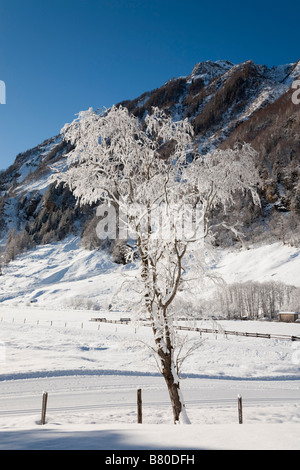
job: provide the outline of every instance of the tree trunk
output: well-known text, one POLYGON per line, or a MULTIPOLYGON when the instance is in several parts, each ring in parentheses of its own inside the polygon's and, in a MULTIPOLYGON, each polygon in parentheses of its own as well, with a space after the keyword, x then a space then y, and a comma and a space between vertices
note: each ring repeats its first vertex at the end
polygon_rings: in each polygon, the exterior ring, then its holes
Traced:
MULTIPOLYGON (((161 367, 161 372, 165 380, 168 390, 174 418, 174 424, 180 423, 191 424, 186 413, 185 406, 180 388, 180 382, 174 358, 174 346, 171 338, 170 327, 168 323, 168 319, 165 308, 162 313, 155 312, 156 316, 162 320, 164 333, 163 332, 161 327, 158 329, 154 320, 153 321, 152 327, 156 345, 156 351, 158 355, 161 367)), ((153 311, 149 314, 153 316, 153 311)))
POLYGON ((164 378, 166 382, 168 389, 169 394, 172 407, 173 414, 174 420, 174 424, 178 423, 180 421, 180 417, 182 409, 182 405, 179 394, 179 384, 174 382, 174 378, 173 378, 172 374, 170 374, 164 373, 164 378))
POLYGON ((168 390, 170 398, 173 414, 174 420, 174 424, 183 423, 190 424, 189 420, 186 413, 185 406, 181 392, 179 378, 176 373, 175 366, 172 359, 172 355, 168 353, 169 354, 164 354, 164 359, 162 359, 163 368, 162 371, 168 390))

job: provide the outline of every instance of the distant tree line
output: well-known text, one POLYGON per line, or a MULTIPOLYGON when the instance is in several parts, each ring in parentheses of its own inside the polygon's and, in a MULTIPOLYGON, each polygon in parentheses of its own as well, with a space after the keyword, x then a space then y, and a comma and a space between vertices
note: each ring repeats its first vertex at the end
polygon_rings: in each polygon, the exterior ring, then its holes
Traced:
POLYGON ((249 281, 242 283, 237 283, 229 284, 219 290, 214 302, 214 313, 218 313, 218 315, 228 319, 240 319, 245 318, 255 320, 262 318, 267 318, 271 320, 275 319, 277 312, 283 310, 296 311, 300 311, 300 288, 279 282, 261 282, 249 281))

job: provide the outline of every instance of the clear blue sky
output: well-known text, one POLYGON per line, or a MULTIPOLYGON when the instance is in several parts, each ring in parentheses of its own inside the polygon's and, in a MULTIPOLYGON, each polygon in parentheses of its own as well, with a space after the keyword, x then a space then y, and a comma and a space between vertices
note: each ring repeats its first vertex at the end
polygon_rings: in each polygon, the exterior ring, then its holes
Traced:
POLYGON ((5 81, 7 89, 7 105, 0 105, 0 168, 5 169, 13 162, 17 154, 40 143, 45 139, 57 134, 66 122, 71 122, 79 111, 90 108, 108 107, 125 99, 133 99, 145 91, 159 87, 170 78, 189 74, 198 61, 225 59, 237 63, 250 59, 269 66, 294 62, 300 59, 299 34, 300 0, 273 1, 255 0, 251 1, 151 0, 0 0, 0 80, 5 81))

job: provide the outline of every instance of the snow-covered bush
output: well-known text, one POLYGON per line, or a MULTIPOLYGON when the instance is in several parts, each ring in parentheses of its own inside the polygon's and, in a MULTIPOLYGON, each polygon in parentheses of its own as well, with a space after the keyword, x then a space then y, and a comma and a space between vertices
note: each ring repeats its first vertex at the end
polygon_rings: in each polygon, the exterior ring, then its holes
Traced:
POLYGON ((65 299, 63 303, 65 308, 68 308, 76 310, 96 310, 96 311, 100 309, 98 302, 93 301, 93 300, 86 297, 78 296, 75 296, 65 299))

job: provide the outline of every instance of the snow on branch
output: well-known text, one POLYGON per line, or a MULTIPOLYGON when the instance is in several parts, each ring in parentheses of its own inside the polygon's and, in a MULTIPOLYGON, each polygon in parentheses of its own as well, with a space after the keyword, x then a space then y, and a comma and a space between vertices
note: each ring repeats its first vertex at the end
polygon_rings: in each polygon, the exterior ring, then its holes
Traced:
MULTIPOLYGON (((193 292, 192 283, 199 284, 204 277, 207 266, 207 253, 212 246, 211 215, 214 208, 234 203, 234 197, 240 192, 250 191, 255 204, 259 204, 258 189, 261 181, 254 163, 256 154, 247 143, 233 149, 219 150, 205 156, 199 155, 193 146, 193 130, 188 120, 175 122, 161 110, 155 107, 143 122, 128 112, 125 107, 114 107, 101 114, 89 110, 81 113, 75 121, 62 129, 63 137, 74 146, 68 157, 68 170, 56 175, 56 180, 68 185, 76 198, 83 204, 99 203, 117 208, 119 217, 112 217, 122 223, 122 228, 114 231, 120 235, 129 236, 134 242, 140 258, 140 275, 135 287, 140 296, 138 311, 151 322, 154 344, 168 387, 172 388, 172 398, 177 397, 174 403, 174 417, 184 408, 179 405, 181 399, 174 355, 177 337, 174 328, 174 306, 179 294, 188 286, 186 293, 193 292), (184 278, 190 281, 184 284, 184 278)), ((187 356, 195 349, 191 346, 185 350, 187 356)), ((219 221, 219 225, 226 229, 226 224, 219 221)))

